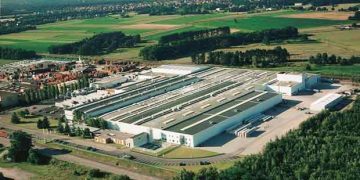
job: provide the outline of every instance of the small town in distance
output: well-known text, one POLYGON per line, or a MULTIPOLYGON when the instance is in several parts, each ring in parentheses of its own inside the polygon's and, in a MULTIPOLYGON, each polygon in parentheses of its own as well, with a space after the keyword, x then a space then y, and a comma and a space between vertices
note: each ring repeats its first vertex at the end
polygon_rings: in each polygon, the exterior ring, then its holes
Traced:
POLYGON ((39 10, 26 2, 4 0, 0 15, 0 179, 99 179, 118 180, 141 179, 205 180, 240 179, 356 179, 360 176, 358 166, 359 147, 360 77, 360 21, 360 5, 357 1, 335 2, 321 1, 281 3, 250 2, 192 0, 188 2, 174 0, 166 2, 153 0, 147 2, 110 0, 89 2, 62 0, 53 4, 39 0, 39 10))

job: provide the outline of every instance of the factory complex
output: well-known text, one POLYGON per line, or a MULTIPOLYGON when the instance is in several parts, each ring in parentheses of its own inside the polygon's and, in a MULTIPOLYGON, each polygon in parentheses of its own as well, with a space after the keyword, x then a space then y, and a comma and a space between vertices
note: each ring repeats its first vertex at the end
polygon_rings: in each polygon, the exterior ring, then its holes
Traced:
POLYGON ((304 90, 312 89, 320 80, 319 75, 283 73, 266 71, 200 66, 161 65, 162 66, 120 77, 105 80, 92 85, 102 90, 83 96, 57 103, 56 106, 63 108, 67 119, 71 120, 80 115, 83 119, 95 117, 99 117, 106 121, 111 129, 128 134, 137 135, 142 134, 147 136, 147 140, 142 139, 141 143, 133 142, 139 146, 152 141, 160 141, 192 147, 198 146, 212 137, 224 132, 229 132, 245 138, 254 129, 250 124, 260 121, 264 121, 270 118, 261 114, 265 111, 272 108, 283 101, 283 94, 294 95, 304 90), (103 89, 106 87, 112 87, 112 89, 103 89), (119 85, 114 88, 114 84, 119 85))

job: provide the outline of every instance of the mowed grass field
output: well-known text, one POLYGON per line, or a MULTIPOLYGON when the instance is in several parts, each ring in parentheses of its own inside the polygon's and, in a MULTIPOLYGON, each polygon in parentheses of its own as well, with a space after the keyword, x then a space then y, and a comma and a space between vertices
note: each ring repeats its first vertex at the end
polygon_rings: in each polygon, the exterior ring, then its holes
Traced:
MULTIPOLYGON (((38 26, 38 29, 14 34, 0 35, 0 46, 5 46, 30 50, 34 50, 41 54, 48 54, 48 46, 60 44, 75 42, 98 33, 116 31, 121 31, 129 35, 140 34, 146 42, 139 45, 140 47, 120 49, 110 54, 93 57, 91 58, 101 58, 125 60, 142 60, 138 55, 140 49, 147 45, 154 44, 161 36, 177 32, 180 32, 226 26, 231 27, 232 31, 255 31, 270 28, 279 28, 287 26, 294 26, 304 31, 314 29, 326 27, 327 28, 342 24, 348 24, 352 22, 344 20, 319 19, 303 18, 295 18, 287 17, 287 15, 302 14, 305 12, 298 11, 282 10, 283 11, 266 12, 254 14, 238 13, 220 13, 200 15, 187 15, 183 16, 179 15, 157 16, 141 15, 132 14, 130 18, 123 18, 114 15, 112 16, 81 20, 72 20, 42 25, 38 26)), ((313 47, 318 47, 319 44, 311 46, 307 45, 288 45, 291 51, 291 49, 300 51, 302 47, 311 47, 310 49, 314 49, 313 47)), ((330 36, 321 32, 315 35, 318 38, 323 40, 330 36)), ((328 44, 336 44, 343 39, 339 39, 331 40, 327 40, 328 44)), ((181 59, 181 62, 188 62, 188 60, 181 59)), ((351 36, 356 33, 349 32, 351 36)), ((339 50, 344 46, 338 47, 335 45, 339 50)), ((294 54, 300 54, 295 51, 294 54)))

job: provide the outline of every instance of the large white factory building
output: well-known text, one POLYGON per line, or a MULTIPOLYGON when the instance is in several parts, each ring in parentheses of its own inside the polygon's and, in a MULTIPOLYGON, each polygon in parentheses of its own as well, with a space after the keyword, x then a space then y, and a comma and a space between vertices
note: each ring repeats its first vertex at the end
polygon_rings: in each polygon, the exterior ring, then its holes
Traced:
MULTIPOLYGON (((68 106, 65 110, 66 117, 71 121, 74 113, 81 113, 83 118, 92 117, 100 117, 107 121, 112 129, 118 130, 125 133, 133 134, 148 133, 148 141, 159 140, 177 144, 182 144, 191 147, 197 146, 216 135, 234 127, 238 127, 246 123, 248 119, 256 116, 282 102, 282 92, 275 89, 261 88, 276 81, 281 81, 283 75, 279 75, 275 72, 257 71, 252 70, 209 67, 201 66, 187 66, 165 65, 148 71, 139 73, 133 76, 147 76, 135 81, 124 83, 117 89, 122 91, 116 94, 105 96, 98 100, 73 106, 68 106)), ((305 83, 304 88, 309 80, 308 75, 299 75, 299 83, 305 83)))

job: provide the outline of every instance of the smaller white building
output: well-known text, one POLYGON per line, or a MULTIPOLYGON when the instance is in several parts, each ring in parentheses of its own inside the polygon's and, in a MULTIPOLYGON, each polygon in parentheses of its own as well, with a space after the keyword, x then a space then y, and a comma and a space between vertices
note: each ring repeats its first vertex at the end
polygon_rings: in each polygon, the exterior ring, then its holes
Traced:
POLYGON ((331 108, 338 104, 342 99, 342 95, 338 94, 336 94, 330 93, 332 94, 328 94, 317 100, 310 105, 310 110, 316 111, 320 111, 331 108))
POLYGON ((186 75, 198 72, 210 68, 207 66, 200 66, 182 65, 161 65, 161 66, 154 68, 152 68, 152 72, 157 73, 165 74, 180 75, 186 75))
POLYGON ((129 81, 129 78, 125 76, 121 75, 114 75, 116 76, 111 76, 103 78, 98 81, 96 81, 90 84, 90 87, 98 89, 102 89, 111 88, 118 86, 121 84, 126 82, 129 81))
POLYGON ((270 81, 264 84, 266 89, 267 90, 276 92, 284 94, 291 96, 296 94, 306 89, 310 89, 314 87, 320 80, 320 76, 315 74, 308 74, 300 73, 302 74, 296 73, 286 73, 282 72, 277 74, 277 78, 270 81))

